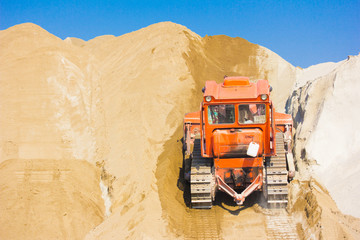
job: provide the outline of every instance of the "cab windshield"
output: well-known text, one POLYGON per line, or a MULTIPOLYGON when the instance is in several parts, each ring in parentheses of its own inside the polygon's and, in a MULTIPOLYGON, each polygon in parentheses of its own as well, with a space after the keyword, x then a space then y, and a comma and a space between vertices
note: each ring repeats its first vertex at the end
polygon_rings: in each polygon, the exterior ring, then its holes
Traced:
POLYGON ((266 122, 266 111, 265 104, 242 104, 238 106, 239 114, 239 123, 242 124, 262 124, 266 122))
POLYGON ((234 105, 228 104, 226 104, 221 105, 209 105, 208 108, 208 123, 211 124, 230 124, 235 122, 235 109, 234 105))

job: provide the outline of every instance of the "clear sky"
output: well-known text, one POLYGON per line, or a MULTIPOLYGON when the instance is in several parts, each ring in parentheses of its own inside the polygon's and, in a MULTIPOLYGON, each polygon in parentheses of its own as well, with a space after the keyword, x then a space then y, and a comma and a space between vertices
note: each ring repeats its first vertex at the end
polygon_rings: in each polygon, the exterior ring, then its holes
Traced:
POLYGON ((259 44, 275 52, 295 66, 307 67, 316 64, 330 61, 335 62, 346 59, 348 55, 357 55, 360 51, 360 0, 318 0, 277 1, 249 0, 207 0, 182 0, 175 1, 145 0, 129 1, 113 0, 64 0, 60 1, 44 0, 0 0, 0 29, 3 30, 14 25, 26 22, 32 22, 42 27, 51 33, 63 39, 69 36, 88 40, 97 36, 108 34, 117 36, 134 31, 152 24, 164 21, 171 21, 185 26, 201 36, 210 35, 227 35, 233 37, 242 37, 253 43, 259 44))

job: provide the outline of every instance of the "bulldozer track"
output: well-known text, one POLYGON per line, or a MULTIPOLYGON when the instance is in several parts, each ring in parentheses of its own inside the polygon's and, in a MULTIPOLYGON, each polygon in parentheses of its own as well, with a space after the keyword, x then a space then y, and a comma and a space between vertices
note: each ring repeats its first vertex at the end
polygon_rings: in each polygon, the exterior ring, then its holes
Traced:
POLYGON ((215 209, 207 210, 208 211, 194 209, 188 213, 186 218, 185 219, 187 228, 186 230, 185 239, 212 239, 216 240, 220 239, 219 234, 219 230, 218 225, 216 219, 216 213, 215 209))
POLYGON ((286 208, 288 201, 288 174, 286 162, 286 158, 285 153, 286 153, 284 143, 283 133, 276 133, 276 149, 277 155, 267 159, 265 164, 266 170, 266 184, 267 188, 266 191, 268 207, 272 208, 286 208))
POLYGON ((201 156, 200 139, 195 139, 193 152, 192 153, 191 170, 190 181, 191 203, 191 208, 202 209, 210 209, 212 206, 213 197, 214 193, 215 179, 213 170, 212 165, 213 165, 212 160, 208 158, 204 158, 201 156))
POLYGON ((296 240, 300 239, 297 233, 296 225, 295 222, 292 217, 288 215, 286 211, 283 209, 271 209, 271 214, 267 214, 265 218, 266 218, 266 229, 267 235, 269 240, 280 240, 285 239, 296 240))

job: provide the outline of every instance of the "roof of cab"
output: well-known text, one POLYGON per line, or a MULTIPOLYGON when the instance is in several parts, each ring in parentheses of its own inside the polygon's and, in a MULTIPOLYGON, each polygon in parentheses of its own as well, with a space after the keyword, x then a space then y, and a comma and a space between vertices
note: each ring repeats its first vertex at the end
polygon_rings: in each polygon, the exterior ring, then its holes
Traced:
POLYGON ((269 80, 258 80, 254 83, 250 82, 248 77, 225 77, 224 82, 219 84, 214 81, 207 81, 205 85, 205 89, 204 96, 211 96, 218 100, 221 99, 248 99, 257 98, 260 94, 265 94, 269 95, 270 91, 270 87, 268 81, 269 80))

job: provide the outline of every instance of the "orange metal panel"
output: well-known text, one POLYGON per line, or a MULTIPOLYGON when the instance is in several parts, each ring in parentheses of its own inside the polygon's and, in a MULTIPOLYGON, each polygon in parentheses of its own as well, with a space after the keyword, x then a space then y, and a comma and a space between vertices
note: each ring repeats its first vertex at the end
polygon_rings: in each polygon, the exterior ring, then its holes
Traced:
POLYGON ((259 157, 255 158, 223 158, 217 159, 219 158, 214 159, 214 164, 215 168, 236 168, 255 167, 263 167, 263 159, 262 157, 259 157))
POLYGON ((292 125, 293 123, 292 116, 288 114, 280 113, 276 112, 274 113, 275 123, 277 125, 279 125, 284 124, 282 125, 288 124, 292 125))
POLYGON ((224 78, 224 82, 223 84, 225 87, 230 86, 248 86, 250 85, 248 77, 226 77, 224 78))
POLYGON ((207 81, 205 85, 205 89, 204 96, 211 96, 215 99, 219 100, 219 99, 223 100, 228 99, 249 99, 253 100, 258 98, 261 94, 265 94, 269 95, 269 91, 270 87, 267 80, 258 80, 256 84, 254 83, 248 83, 246 79, 249 79, 245 77, 227 77, 224 79, 224 83, 217 84, 215 81, 207 81))
POLYGON ((194 112, 188 113, 185 115, 184 122, 185 123, 189 122, 190 123, 195 123, 200 124, 200 111, 196 111, 198 112, 194 112))
POLYGON ((212 137, 213 153, 214 157, 245 157, 248 148, 250 143, 253 142, 259 144, 259 148, 258 153, 259 156, 263 154, 263 132, 259 129, 236 129, 238 130, 232 129, 218 129, 213 132, 212 137))

